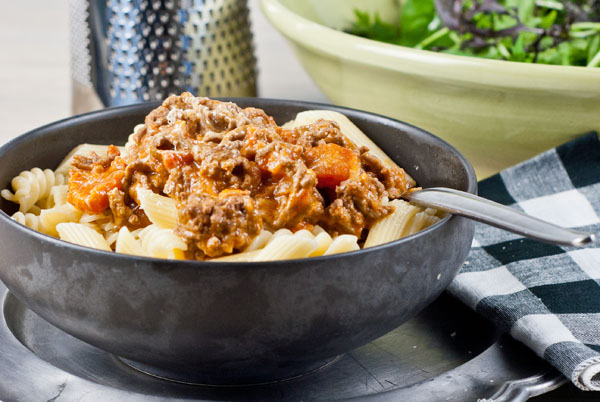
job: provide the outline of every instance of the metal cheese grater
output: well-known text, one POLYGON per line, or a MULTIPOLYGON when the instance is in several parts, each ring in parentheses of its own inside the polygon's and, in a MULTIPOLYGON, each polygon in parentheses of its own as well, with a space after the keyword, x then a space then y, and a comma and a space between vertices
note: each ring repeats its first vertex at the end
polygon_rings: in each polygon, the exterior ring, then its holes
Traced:
POLYGON ((248 9, 246 0, 71 0, 71 49, 73 94, 72 99, 73 113, 80 113, 99 108, 162 99, 171 94, 189 91, 197 95, 216 97, 223 96, 256 96, 256 61, 253 48, 248 9))

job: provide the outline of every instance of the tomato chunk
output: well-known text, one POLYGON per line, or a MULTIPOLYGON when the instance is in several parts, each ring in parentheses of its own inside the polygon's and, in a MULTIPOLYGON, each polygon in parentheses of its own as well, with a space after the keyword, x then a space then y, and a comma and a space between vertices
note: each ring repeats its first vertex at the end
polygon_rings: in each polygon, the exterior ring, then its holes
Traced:
POLYGON ((305 154, 305 160, 308 168, 312 169, 316 174, 318 181, 318 187, 323 188, 334 188, 344 181, 350 178, 353 174, 358 173, 360 166, 358 155, 351 150, 333 143, 327 143, 309 149, 305 154))
POLYGON ((163 151, 162 153, 163 163, 167 169, 171 169, 180 167, 184 165, 190 164, 193 160, 193 153, 186 151, 163 151))
POLYGON ((110 146, 108 155, 115 156, 108 167, 104 167, 101 163, 93 163, 91 170, 87 170, 76 168, 72 168, 69 172, 68 202, 80 210, 92 214, 97 214, 102 212, 109 207, 108 193, 115 188, 121 189, 122 180, 125 174, 125 163, 119 155, 119 151, 116 147, 110 146))

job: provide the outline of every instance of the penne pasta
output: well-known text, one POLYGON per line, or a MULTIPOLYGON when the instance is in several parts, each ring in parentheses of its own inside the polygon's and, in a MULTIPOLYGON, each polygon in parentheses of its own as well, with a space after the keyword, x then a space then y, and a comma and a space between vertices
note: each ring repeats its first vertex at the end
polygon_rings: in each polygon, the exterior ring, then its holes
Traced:
POLYGON ((359 250, 360 248, 358 244, 358 237, 351 235, 340 235, 333 239, 333 240, 323 255, 329 255, 347 252, 359 250))
POLYGON ((267 261, 292 259, 308 257, 317 247, 317 243, 315 239, 308 238, 303 236, 287 235, 282 235, 275 238, 270 242, 254 256, 253 261, 267 261))
POLYGON ((258 249, 256 250, 243 252, 213 259, 209 261, 222 262, 247 262, 254 261, 254 259, 262 250, 258 249))
POLYGON ((88 226, 79 223, 69 222, 67 223, 61 223, 56 226, 56 230, 57 230, 61 239, 76 244, 106 251, 112 251, 105 239, 101 234, 88 226))
POLYGON ((244 250, 244 253, 246 253, 258 250, 264 247, 271 238, 273 236, 271 232, 266 230, 261 230, 261 231, 257 237, 255 237, 251 244, 244 250))
POLYGON ((148 255, 158 258, 175 259, 180 259, 184 257, 184 252, 187 248, 187 247, 184 241, 174 234, 172 229, 162 228, 155 224, 153 224, 148 226, 139 232, 139 237, 142 247, 148 255))
POLYGON ((395 207, 395 211, 390 215, 376 223, 369 231, 364 247, 371 247, 399 239, 408 235, 412 220, 417 213, 422 211, 421 208, 414 206, 403 200, 394 200, 389 203, 395 207))
POLYGON ((138 189, 137 193, 141 208, 142 208, 151 222, 163 228, 174 229, 177 223, 177 203, 174 199, 154 193, 150 190, 144 189, 138 189))
POLYGON ((40 224, 40 228, 39 230, 46 234, 54 236, 58 236, 58 233, 56 229, 57 225, 64 222, 77 222, 82 213, 70 204, 64 202, 64 204, 56 206, 52 208, 42 210, 39 216, 40 224))
POLYGON ((425 228, 430 226, 440 221, 440 218, 434 215, 433 216, 426 211, 416 213, 412 220, 411 224, 407 229, 407 234, 405 235, 410 235, 418 232, 425 228))
POLYGON ((324 255, 330 246, 333 240, 331 236, 325 231, 323 231, 314 236, 317 243, 317 247, 308 257, 319 256, 324 255))
POLYGON ((118 236, 116 240, 116 252, 132 255, 143 256, 149 256, 140 243, 132 234, 127 227, 123 227, 118 231, 118 236))

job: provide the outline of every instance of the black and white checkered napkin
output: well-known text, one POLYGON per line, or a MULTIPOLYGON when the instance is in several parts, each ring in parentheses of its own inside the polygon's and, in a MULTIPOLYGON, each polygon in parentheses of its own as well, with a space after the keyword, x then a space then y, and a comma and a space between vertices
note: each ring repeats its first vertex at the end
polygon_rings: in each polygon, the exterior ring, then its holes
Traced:
MULTIPOLYGON (((559 370, 577 386, 585 390, 600 390, 600 242, 580 248, 548 245, 481 224, 477 224, 472 249, 461 271, 448 290, 467 304, 529 347, 559 370)), ((520 210, 528 214, 562 226, 596 233, 600 232, 600 143, 594 132, 537 156, 479 183, 479 195, 520 210)))

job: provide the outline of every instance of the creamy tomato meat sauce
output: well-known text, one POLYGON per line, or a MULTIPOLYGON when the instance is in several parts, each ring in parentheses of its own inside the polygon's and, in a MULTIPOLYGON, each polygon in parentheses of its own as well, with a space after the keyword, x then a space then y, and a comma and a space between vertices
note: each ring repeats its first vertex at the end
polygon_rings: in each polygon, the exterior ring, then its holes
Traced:
POLYGON ((145 188, 177 200, 178 220, 175 233, 187 242, 187 258, 205 259, 242 251, 263 228, 271 231, 286 227, 293 231, 320 225, 332 235, 351 234, 361 237, 374 223, 393 212, 387 201, 401 196, 410 187, 401 168, 386 168, 366 147, 358 148, 343 135, 335 122, 322 120, 290 130, 280 127, 261 109, 240 107, 232 103, 196 97, 188 92, 178 96, 172 96, 146 117, 144 127, 135 133, 127 155, 121 155, 116 147, 110 147, 106 157, 77 157, 70 172, 68 200, 79 209, 94 214, 110 209, 117 224, 133 229, 147 226, 149 222, 137 200, 137 188, 145 188))

